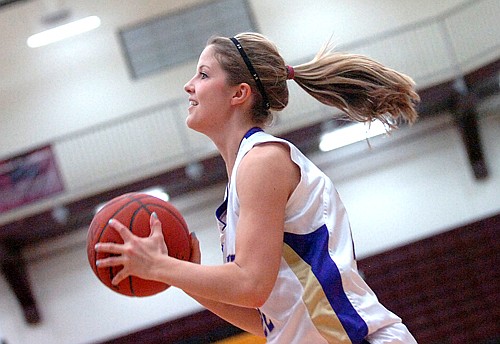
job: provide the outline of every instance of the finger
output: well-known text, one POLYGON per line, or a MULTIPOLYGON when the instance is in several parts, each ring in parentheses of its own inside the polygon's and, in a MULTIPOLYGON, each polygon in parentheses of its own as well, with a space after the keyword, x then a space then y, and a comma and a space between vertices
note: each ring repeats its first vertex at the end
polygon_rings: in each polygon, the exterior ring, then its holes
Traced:
POLYGON ((124 271, 126 270, 123 269, 119 271, 112 280, 111 283, 116 286, 117 285, 122 281, 128 277, 129 277, 129 274, 124 271))
POLYGON ((191 241, 191 256, 190 261, 194 263, 199 264, 201 263, 201 253, 199 240, 194 232, 193 231, 190 235, 191 241))
POLYGON ((115 219, 110 219, 108 223, 108 225, 118 232, 118 233, 124 241, 134 236, 132 232, 130 231, 128 227, 127 227, 117 220, 115 219))
POLYGON ((150 217, 150 227, 151 229, 150 236, 161 234, 163 236, 161 223, 156 213, 157 212, 153 212, 150 217))
POLYGON ((95 250, 96 252, 100 252, 114 254, 123 254, 125 251, 123 246, 124 245, 110 242, 105 242, 107 243, 99 243, 95 245, 95 250))
POLYGON ((125 258, 122 256, 113 256, 111 257, 104 258, 96 261, 96 266, 99 268, 105 268, 119 266, 123 266, 125 262, 125 258))

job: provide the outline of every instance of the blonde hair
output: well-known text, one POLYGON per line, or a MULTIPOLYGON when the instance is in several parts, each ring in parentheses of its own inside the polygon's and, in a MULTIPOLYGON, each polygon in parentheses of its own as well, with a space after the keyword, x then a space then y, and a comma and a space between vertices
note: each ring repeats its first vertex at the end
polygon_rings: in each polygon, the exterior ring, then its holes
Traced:
MULTIPOLYGON (((310 62, 294 66, 294 81, 309 94, 322 103, 337 108, 345 113, 349 119, 361 122, 368 122, 379 120, 391 127, 396 127, 400 121, 414 122, 417 117, 416 106, 420 99, 414 88, 415 84, 411 78, 385 66, 365 56, 335 52, 328 42, 310 62)), ((237 49, 230 39, 222 37, 213 37, 208 42, 214 49, 216 58, 228 75, 228 82, 232 84, 247 83, 251 86, 255 97, 253 105, 253 121, 259 124, 270 121, 272 111, 281 111, 287 106, 289 96, 287 82, 288 69, 276 46, 263 35, 256 33, 241 33, 235 36, 244 49, 262 83, 271 107, 267 110, 263 105, 263 100, 256 84, 237 49)))

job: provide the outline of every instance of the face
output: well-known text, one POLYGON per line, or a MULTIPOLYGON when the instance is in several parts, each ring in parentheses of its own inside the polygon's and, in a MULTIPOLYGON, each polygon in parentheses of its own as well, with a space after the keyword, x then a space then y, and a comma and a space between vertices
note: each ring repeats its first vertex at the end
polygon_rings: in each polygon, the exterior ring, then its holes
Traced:
POLYGON ((214 56, 212 47, 208 46, 202 52, 199 59, 196 73, 191 80, 188 81, 184 87, 185 91, 189 94, 189 102, 188 115, 186 122, 188 127, 197 131, 207 134, 212 130, 220 130, 225 119, 231 108, 231 98, 234 91, 234 87, 230 87, 226 81, 226 74, 214 56))

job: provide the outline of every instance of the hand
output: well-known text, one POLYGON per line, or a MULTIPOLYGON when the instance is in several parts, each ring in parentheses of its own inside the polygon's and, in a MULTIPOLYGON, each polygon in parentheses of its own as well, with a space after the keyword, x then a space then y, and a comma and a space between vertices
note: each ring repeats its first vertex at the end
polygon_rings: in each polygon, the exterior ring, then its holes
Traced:
POLYGON ((111 284, 116 285, 126 278, 131 275, 150 280, 155 280, 158 270, 157 265, 161 259, 168 256, 168 250, 164 240, 160 221, 154 212, 150 218, 150 225, 151 231, 149 237, 139 237, 133 234, 128 228, 118 221, 113 219, 109 222, 110 227, 117 231, 123 240, 124 244, 110 243, 98 243, 95 248, 97 252, 102 252, 117 255, 102 259, 96 262, 98 268, 103 268, 115 266, 124 266, 113 279, 111 284))
POLYGON ((199 241, 196 236, 196 235, 193 231, 190 235, 191 241, 191 255, 190 262, 197 264, 201 264, 201 253, 199 241))

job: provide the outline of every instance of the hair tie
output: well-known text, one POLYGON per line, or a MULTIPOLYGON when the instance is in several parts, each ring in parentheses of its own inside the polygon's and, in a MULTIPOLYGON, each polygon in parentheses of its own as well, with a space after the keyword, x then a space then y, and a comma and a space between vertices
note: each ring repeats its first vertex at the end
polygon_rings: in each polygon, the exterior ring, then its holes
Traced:
POLYGON ((287 79, 292 80, 293 80, 295 76, 295 72, 293 67, 289 65, 286 65, 287 73, 287 79))
POLYGON ((244 50, 242 46, 236 38, 232 37, 229 39, 233 42, 244 61, 247 67, 247 68, 252 76, 263 99, 263 106, 267 111, 270 107, 270 103, 269 101, 263 85, 261 81, 250 60, 244 50))

